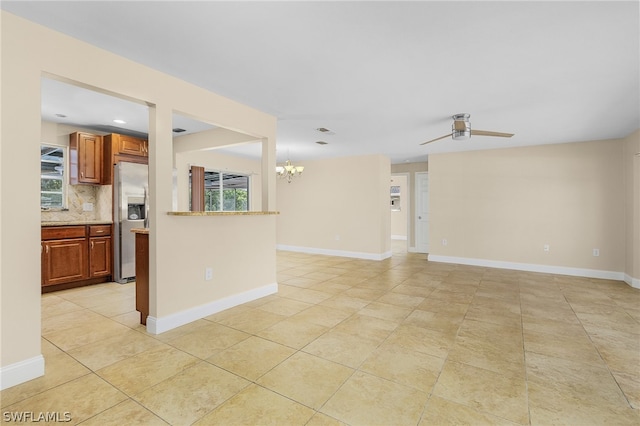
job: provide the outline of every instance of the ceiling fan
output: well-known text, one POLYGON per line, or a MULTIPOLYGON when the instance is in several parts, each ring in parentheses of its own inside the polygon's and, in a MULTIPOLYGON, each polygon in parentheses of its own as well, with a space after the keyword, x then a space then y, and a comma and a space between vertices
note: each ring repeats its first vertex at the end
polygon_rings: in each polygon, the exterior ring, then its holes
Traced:
POLYGON ((481 136, 511 137, 515 134, 490 131, 478 130, 472 130, 469 122, 470 114, 466 113, 452 115, 454 121, 452 127, 452 133, 440 137, 421 143, 423 145, 446 138, 450 136, 455 140, 464 140, 469 139, 472 135, 481 136))

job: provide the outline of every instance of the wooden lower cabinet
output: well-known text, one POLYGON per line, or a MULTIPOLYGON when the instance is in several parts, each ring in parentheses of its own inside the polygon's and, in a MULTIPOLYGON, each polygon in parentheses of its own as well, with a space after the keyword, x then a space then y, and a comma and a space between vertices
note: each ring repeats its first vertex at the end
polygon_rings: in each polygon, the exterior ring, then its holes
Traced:
POLYGON ((87 239, 66 239, 64 240, 53 240, 43 242, 43 251, 44 251, 42 272, 43 276, 43 285, 51 285, 80 280, 88 278, 87 239))
POLYGON ((112 248, 111 225, 76 225, 74 226, 55 226, 42 228, 42 252, 41 263, 42 287, 48 291, 82 285, 104 282, 110 279, 112 274, 112 248))
POLYGON ((89 239, 89 273, 90 277, 100 277, 112 275, 111 260, 111 255, 112 251, 111 246, 111 237, 95 237, 89 239))

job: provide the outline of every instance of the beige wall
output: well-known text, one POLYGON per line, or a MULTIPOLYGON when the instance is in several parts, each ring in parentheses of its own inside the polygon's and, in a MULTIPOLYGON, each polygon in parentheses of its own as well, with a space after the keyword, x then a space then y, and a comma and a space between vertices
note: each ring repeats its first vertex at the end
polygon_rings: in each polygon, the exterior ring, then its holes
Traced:
POLYGON ((253 136, 223 128, 215 128, 207 131, 180 136, 174 138, 173 146, 174 154, 177 153, 195 151, 206 151, 215 148, 222 148, 238 144, 255 143, 261 143, 253 136))
POLYGON ((623 164, 625 188, 625 244, 626 254, 624 271, 627 276, 627 281, 633 281, 634 286, 640 288, 640 129, 624 139, 623 158, 623 164))
POLYGON ((390 252, 390 220, 389 197, 390 167, 388 158, 380 155, 349 157, 301 162, 305 168, 303 176, 295 178, 290 184, 283 180, 278 180, 278 209, 280 213, 277 220, 277 244, 285 247, 311 250, 322 250, 336 254, 351 255, 357 257, 358 253, 375 257, 388 256, 390 252))
POLYGON ((179 268, 174 262, 170 267, 163 270, 163 280, 170 284, 163 288, 162 300, 172 301, 158 306, 164 310, 154 317, 163 317, 180 312, 198 308, 199 306, 276 283, 275 254, 275 215, 255 216, 190 217, 170 216, 166 236, 170 239, 173 253, 185 252, 189 255, 179 257, 179 268), (213 270, 213 278, 210 282, 204 280, 205 270, 208 266, 213 270))
POLYGON ((428 172, 429 168, 428 162, 418 162, 414 163, 404 163, 391 165, 391 170, 392 174, 401 173, 408 173, 409 177, 408 184, 409 206, 408 224, 407 228, 408 238, 408 246, 411 251, 415 251, 416 244, 415 231, 415 220, 416 216, 415 209, 415 174, 418 172, 428 172))
POLYGON ((408 174, 404 175, 392 175, 390 186, 400 186, 400 198, 398 204, 399 210, 391 210, 390 214, 391 216, 391 234, 392 238, 401 239, 407 239, 408 213, 408 200, 409 196, 408 191, 408 174))
MULTIPOLYGON (((242 222, 246 217, 224 222, 213 218, 203 218, 193 227, 192 219, 167 216, 172 207, 173 176, 172 117, 174 113, 181 113, 215 125, 248 134, 263 142, 262 170, 273 170, 275 166, 275 118, 159 72, 1 11, 2 62, 1 67, 1 124, 0 191, 1 206, 0 217, 0 283, 2 297, 0 319, 2 352, 0 362, 2 375, 40 356, 40 267, 39 146, 41 141, 40 80, 44 73, 140 101, 150 105, 149 154, 151 207, 150 216, 150 312, 155 318, 164 318, 234 291, 236 283, 228 279, 241 263, 251 263, 252 275, 244 274, 238 289, 261 288, 266 280, 275 280, 275 221, 268 217, 242 222), (226 235, 236 228, 241 238, 225 240, 226 254, 219 253, 214 273, 221 277, 220 287, 201 290, 205 265, 209 266, 210 259, 204 257, 216 235, 226 235), (263 253, 252 252, 249 259, 244 252, 248 240, 243 237, 245 226, 259 235, 260 241, 252 241, 263 253), (186 263, 193 269, 184 274, 178 272, 186 263), (79 62, 101 64, 97 67, 79 66, 79 62), (241 258, 229 258, 243 253, 241 258)), ((262 209, 275 210, 275 178, 271 173, 263 174, 262 209)))
POLYGON ((624 271, 625 256, 624 183, 622 168, 623 143, 619 140, 600 141, 434 155, 430 156, 430 255, 603 271, 624 271), (593 248, 600 249, 600 257, 594 257, 592 253, 593 248), (548 254, 542 250, 545 244, 551 246, 548 254), (447 246, 442 245, 443 238, 449 242, 447 246))

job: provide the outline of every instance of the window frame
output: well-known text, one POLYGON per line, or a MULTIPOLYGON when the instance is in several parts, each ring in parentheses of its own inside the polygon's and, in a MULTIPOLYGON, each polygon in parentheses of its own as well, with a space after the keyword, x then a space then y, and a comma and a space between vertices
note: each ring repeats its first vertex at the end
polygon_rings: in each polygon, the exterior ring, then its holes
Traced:
POLYGON ((68 210, 68 193, 69 171, 69 150, 68 146, 51 143, 41 142, 41 149, 40 159, 41 171, 40 179, 41 183, 40 187, 41 203, 41 210, 45 211, 58 210, 68 210), (60 149, 62 153, 62 175, 60 179, 55 179, 42 173, 42 166, 43 162, 42 149, 45 148, 60 149), (61 180, 62 184, 61 191, 48 191, 42 189, 42 179, 61 180), (43 205, 42 200, 42 196, 45 194, 61 194, 61 205, 43 205))
MULTIPOLYGON (((205 168, 205 176, 211 173, 215 173, 219 174, 217 188, 207 188, 206 182, 204 186, 204 211, 219 212, 234 212, 251 211, 251 190, 252 178, 251 174, 243 173, 242 172, 226 171, 215 169, 205 168), (224 205, 224 193, 225 189, 231 189, 224 187, 225 175, 232 175, 238 177, 246 178, 247 182, 246 190, 247 194, 246 201, 246 210, 238 210, 234 208, 233 210, 225 210, 224 205), (211 192, 218 192, 218 204, 219 208, 215 210, 212 209, 214 202, 210 196, 211 192)), ((192 182, 191 171, 190 174, 190 187, 191 189, 192 182)), ((190 196, 189 207, 191 211, 191 197, 190 196)))

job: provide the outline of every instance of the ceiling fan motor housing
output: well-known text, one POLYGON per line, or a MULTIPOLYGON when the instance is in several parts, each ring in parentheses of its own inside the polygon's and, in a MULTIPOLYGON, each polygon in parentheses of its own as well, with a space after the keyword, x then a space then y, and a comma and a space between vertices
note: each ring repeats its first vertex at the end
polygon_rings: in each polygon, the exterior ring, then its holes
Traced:
POLYGON ((452 138, 455 140, 465 140, 470 139, 471 133, 470 123, 469 122, 470 114, 465 113, 463 114, 457 114, 452 117, 454 120, 452 127, 452 138))

